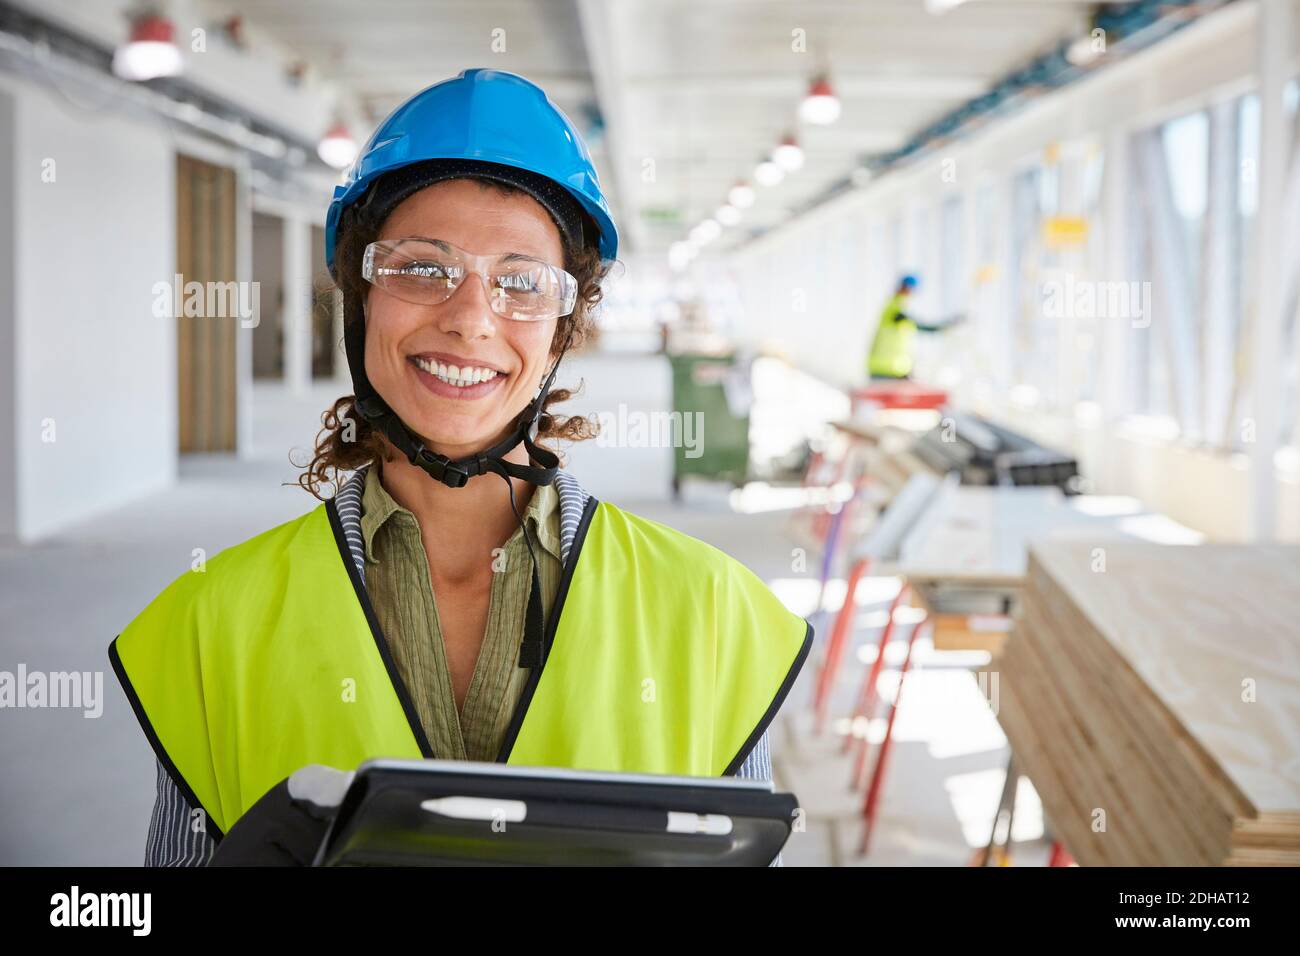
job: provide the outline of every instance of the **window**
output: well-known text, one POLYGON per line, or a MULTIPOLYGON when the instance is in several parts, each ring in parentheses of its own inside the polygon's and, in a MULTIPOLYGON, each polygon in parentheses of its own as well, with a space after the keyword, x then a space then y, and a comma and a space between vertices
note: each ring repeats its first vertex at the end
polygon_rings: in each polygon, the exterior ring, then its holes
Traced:
POLYGON ((941 275, 940 301, 939 308, 944 319, 954 316, 963 309, 966 289, 965 272, 964 237, 962 217, 963 209, 962 196, 954 195, 945 200, 941 209, 940 260, 941 275))
POLYGON ((1205 350, 1198 348, 1200 287, 1198 280, 1204 257, 1209 165, 1209 116, 1200 110, 1137 134, 1134 142, 1140 215, 1134 224, 1135 276, 1151 288, 1151 321, 1134 323, 1134 358, 1146 366, 1137 370, 1134 410, 1142 413, 1173 418, 1184 436, 1198 438, 1203 432, 1203 416, 1198 394, 1205 350))
POLYGON ((1003 340, 1011 355, 1012 385, 1026 384, 1035 359, 1034 320, 1039 313, 1037 261, 1041 223, 1042 197, 1041 166, 1035 165, 1015 175, 1012 188, 1011 242, 1009 252, 1007 293, 1007 334, 1003 340))
MULTIPOLYGON (((1095 279, 1119 278, 1106 276, 1105 249, 1101 225, 1102 186, 1105 170, 1105 154, 1098 144, 1090 144, 1081 160, 1081 213, 1089 225, 1086 243, 1081 251, 1081 264, 1085 276, 1095 279)), ((1092 401, 1098 398, 1100 365, 1097 359, 1101 350, 1102 323, 1110 320, 1094 316, 1080 319, 1076 334, 1076 351, 1077 401, 1092 401)))
MULTIPOLYGON (((1295 261, 1283 265, 1290 270, 1291 284, 1284 291, 1283 301, 1284 317, 1282 365, 1282 442, 1300 447, 1300 349, 1300 275, 1295 261)), ((1300 80, 1294 79, 1287 85, 1285 107, 1291 120, 1292 136, 1290 146, 1290 170, 1296 170, 1300 152, 1300 80)), ((1284 248, 1300 249, 1299 223, 1292 217, 1283 227, 1292 231, 1290 241, 1284 244, 1284 248)), ((1291 174, 1286 188, 1300 192, 1300 182, 1291 174)), ((1288 198, 1287 209, 1295 209, 1300 197, 1293 192, 1288 198)))
POLYGON ((991 390, 997 385, 1010 386, 1005 372, 1009 358, 1006 348, 1004 295, 1000 291, 1004 280, 1001 261, 1004 215, 998 188, 993 182, 984 182, 977 189, 975 197, 975 221, 973 259, 973 286, 969 322, 974 333, 966 341, 974 343, 975 353, 968 358, 975 390, 991 390))

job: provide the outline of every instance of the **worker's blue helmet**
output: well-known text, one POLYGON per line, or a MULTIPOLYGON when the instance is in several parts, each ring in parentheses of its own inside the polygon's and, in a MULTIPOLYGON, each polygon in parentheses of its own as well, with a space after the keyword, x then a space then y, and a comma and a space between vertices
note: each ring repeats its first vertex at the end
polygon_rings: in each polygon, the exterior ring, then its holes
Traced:
POLYGON ((918 285, 918 280, 916 276, 911 274, 904 274, 899 281, 900 288, 913 289, 918 285))
POLYGON ((325 252, 327 267, 333 272, 337 235, 343 211, 363 196, 374 181, 384 173, 427 160, 464 160, 491 163, 537 174, 562 186, 592 219, 599 231, 598 248, 603 261, 616 259, 618 235, 587 147, 574 125, 538 86, 518 74, 476 67, 426 89, 399 105, 375 130, 348 171, 345 182, 335 188, 325 225, 325 252))

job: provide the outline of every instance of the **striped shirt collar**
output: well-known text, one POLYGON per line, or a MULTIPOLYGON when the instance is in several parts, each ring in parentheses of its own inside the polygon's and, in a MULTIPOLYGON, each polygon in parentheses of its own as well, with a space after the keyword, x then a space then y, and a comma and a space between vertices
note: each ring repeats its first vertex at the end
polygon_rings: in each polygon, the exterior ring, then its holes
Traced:
MULTIPOLYGON (((362 509, 362 496, 370 464, 366 463, 356 470, 340 487, 333 501, 352 562, 364 585, 365 579, 365 552, 361 525, 362 509)), ((558 495, 560 518, 560 554, 562 563, 567 565, 582 519, 592 497, 571 473, 561 470, 556 476, 554 487, 558 495)))
MULTIPOLYGON (((376 559, 374 540, 380 529, 397 515, 401 515, 418 524, 413 513, 398 503, 384 486, 381 479, 382 466, 367 469, 362 497, 361 531, 366 560, 374 563, 376 559)), ((557 533, 560 522, 551 519, 559 504, 555 488, 551 486, 539 486, 534 489, 524 515, 532 539, 558 560, 562 560, 560 539, 557 533)))

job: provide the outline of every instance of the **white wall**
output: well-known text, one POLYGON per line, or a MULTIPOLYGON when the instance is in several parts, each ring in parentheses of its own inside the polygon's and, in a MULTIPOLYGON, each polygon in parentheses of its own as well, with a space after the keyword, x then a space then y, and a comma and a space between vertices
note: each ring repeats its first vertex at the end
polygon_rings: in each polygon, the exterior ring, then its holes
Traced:
POLYGON ((3 77, 0 90, 13 98, 13 174, 4 186, 13 190, 13 314, 2 319, 12 330, 15 348, 0 359, 13 364, 14 397, 13 410, 16 461, 7 463, 15 477, 16 515, 1 531, 28 541, 171 482, 177 470, 176 321, 152 316, 153 284, 171 280, 175 267, 175 146, 164 128, 147 121, 135 122, 10 77, 3 77), (54 182, 42 181, 45 160, 54 160, 54 182), (55 441, 43 441, 43 433, 52 421, 55 441))

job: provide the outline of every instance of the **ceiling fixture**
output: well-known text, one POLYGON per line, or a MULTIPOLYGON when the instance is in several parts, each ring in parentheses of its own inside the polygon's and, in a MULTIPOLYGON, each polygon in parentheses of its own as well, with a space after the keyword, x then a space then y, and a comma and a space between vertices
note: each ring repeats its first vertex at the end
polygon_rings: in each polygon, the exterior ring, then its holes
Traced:
POLYGON ((319 142, 317 149, 320 159, 328 165, 337 169, 343 169, 352 164, 358 152, 358 145, 351 135, 346 125, 337 121, 326 133, 319 142))
POLYGON ((1065 56, 1068 62, 1075 66, 1083 67, 1095 61, 1104 54, 1106 47, 1105 33, 1099 29, 1072 41, 1067 48, 1065 56))
POLYGON ((742 218, 741 212, 735 207, 729 204, 725 204, 717 209, 714 217, 720 223, 725 226, 731 226, 737 224, 742 218))
POLYGON ((679 241, 671 244, 668 255, 670 267, 675 271, 683 271, 697 253, 698 249, 694 244, 684 241, 679 241))
POLYGON ((728 200, 730 204, 738 209, 745 209, 751 207, 755 200, 755 194, 753 188, 743 181, 739 181, 736 185, 732 187, 728 194, 728 200))
POLYGON ((841 115, 841 102, 835 94, 827 77, 823 74, 813 82, 807 95, 800 105, 800 117, 806 122, 817 125, 828 125, 834 123, 841 115))
POLYGON ((160 77, 178 75, 182 69, 181 53, 174 41, 174 26, 172 21, 155 13, 145 13, 133 19, 128 40, 115 50, 112 63, 113 72, 120 78, 130 81, 144 81, 160 77))
POLYGON ((805 157, 804 152, 792 135, 787 135, 773 151, 772 160, 786 171, 796 171, 803 166, 805 157))
POLYGON ((933 15, 941 15, 958 6, 967 1, 965 0, 925 0, 926 11, 933 15))
POLYGON ((764 160, 756 166, 753 176, 756 182, 763 186, 771 187, 781 182, 784 177, 784 170, 774 162, 770 160, 764 160))
POLYGON ((711 218, 701 222, 692 230, 690 235, 697 245, 704 245, 714 240, 720 235, 722 230, 720 224, 715 220, 711 218))

